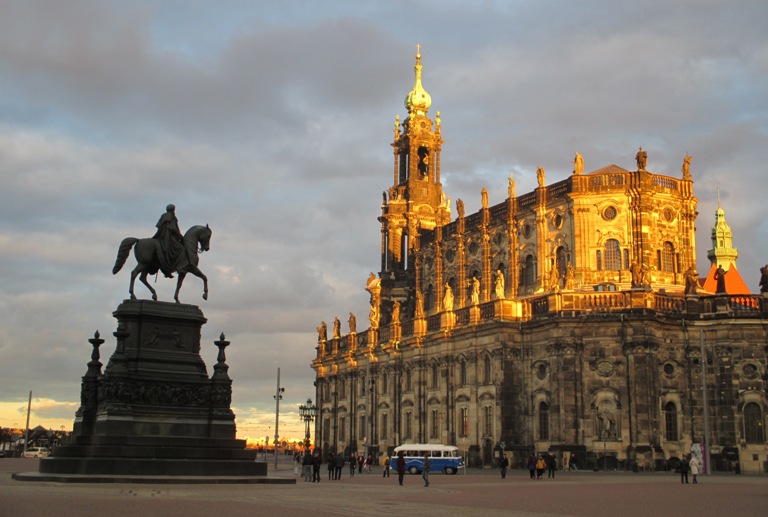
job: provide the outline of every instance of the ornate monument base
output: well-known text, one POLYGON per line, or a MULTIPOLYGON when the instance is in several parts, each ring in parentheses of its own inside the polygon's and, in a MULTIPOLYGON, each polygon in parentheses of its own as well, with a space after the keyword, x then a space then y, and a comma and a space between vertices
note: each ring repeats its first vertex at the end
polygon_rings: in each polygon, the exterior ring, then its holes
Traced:
MULTIPOLYGON (((245 441, 236 439, 235 417, 230 408, 232 382, 227 373, 224 349, 229 344, 222 336, 216 343, 220 351, 210 379, 200 355, 201 326, 207 321, 197 306, 142 300, 125 300, 113 314, 118 321, 116 349, 102 375, 98 347, 104 342, 97 334, 91 341, 94 353, 82 380, 81 405, 77 412, 70 444, 57 447, 51 457, 40 460, 39 474, 30 475, 16 474, 15 479, 25 480, 106 482, 125 481, 184 482, 266 482, 266 462, 256 462, 256 450, 245 449, 245 441)), ((296 483, 294 479, 271 479, 270 482, 296 483)))

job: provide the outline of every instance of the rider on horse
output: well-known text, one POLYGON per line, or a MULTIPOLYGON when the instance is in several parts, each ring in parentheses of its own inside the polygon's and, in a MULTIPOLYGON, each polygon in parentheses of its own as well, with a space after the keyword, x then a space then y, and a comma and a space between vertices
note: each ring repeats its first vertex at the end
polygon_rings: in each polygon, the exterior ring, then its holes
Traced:
POLYGON ((169 278, 173 278, 172 272, 178 270, 178 263, 181 256, 186 251, 181 233, 175 213, 175 207, 172 203, 166 206, 166 213, 163 214, 156 225, 158 229, 153 238, 157 240, 158 244, 158 259, 160 264, 160 268, 165 277, 169 278))

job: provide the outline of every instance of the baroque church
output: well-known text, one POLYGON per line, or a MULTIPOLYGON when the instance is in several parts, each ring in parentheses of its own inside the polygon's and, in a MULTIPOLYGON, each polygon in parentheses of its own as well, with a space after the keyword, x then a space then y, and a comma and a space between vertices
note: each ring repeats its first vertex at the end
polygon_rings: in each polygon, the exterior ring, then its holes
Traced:
POLYGON ((711 470, 768 471, 766 434, 767 342, 765 297, 750 294, 736 268, 737 253, 721 207, 712 230, 711 269, 702 283, 695 265, 695 225, 698 207, 687 154, 680 174, 673 176, 646 170, 647 152, 638 149, 633 171, 611 164, 587 173, 577 152, 571 177, 548 185, 543 168, 537 170, 538 188, 520 195, 509 178, 506 201, 489 207, 487 190, 480 192, 482 209, 467 215, 462 200, 455 201, 456 215, 441 185, 441 113, 429 118, 431 98, 422 85, 421 55, 417 51, 414 86, 405 99, 406 119, 395 118, 392 181, 381 202, 381 260, 379 274, 371 273, 365 286, 370 295, 369 328, 358 331, 355 316, 350 313, 347 333, 336 316, 330 337, 325 322, 318 328, 317 354, 311 365, 316 373, 317 416, 314 443, 325 454, 334 451, 380 455, 403 443, 456 444, 471 466, 493 466, 503 452, 521 467, 531 453, 548 452, 581 468, 665 469, 693 450, 704 454, 711 470))

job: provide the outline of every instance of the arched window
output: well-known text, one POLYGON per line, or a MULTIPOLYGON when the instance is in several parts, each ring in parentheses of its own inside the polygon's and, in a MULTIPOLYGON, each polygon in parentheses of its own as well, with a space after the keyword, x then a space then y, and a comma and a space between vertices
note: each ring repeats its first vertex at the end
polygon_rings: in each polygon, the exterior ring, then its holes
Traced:
POLYGON ((466 386, 467 384, 467 367, 466 362, 462 360, 459 364, 459 385, 462 386, 466 386))
POLYGON ((667 241, 663 243, 663 248, 659 252, 659 270, 666 272, 674 272, 674 264, 675 262, 674 257, 675 253, 673 244, 667 241))
POLYGON ((679 441, 678 422, 678 413, 676 404, 672 402, 667 402, 664 407, 665 423, 665 439, 668 441, 679 441))
POLYGON ((744 435, 746 443, 764 443, 763 420, 762 412, 759 405, 753 402, 752 402, 745 405, 743 410, 744 426, 744 435))
POLYGON ((549 408, 547 402, 541 402, 538 407, 538 440, 549 440, 549 408))
POLYGON ((412 374, 410 369, 405 370, 405 391, 412 391, 412 374))
POLYGON ((605 270, 621 270, 621 252, 618 240, 614 239, 608 239, 605 243, 605 251, 604 256, 605 270))
POLYGON ((535 281, 535 273, 534 260, 532 255, 528 255, 525 259, 522 268, 520 278, 522 285, 527 286, 533 286, 535 281))
POLYGON ((435 306, 435 297, 434 288, 431 283, 427 288, 426 292, 424 295, 424 307, 426 313, 433 310, 435 306))
POLYGON ((487 355, 484 359, 484 373, 483 377, 484 381, 484 384, 491 384, 491 360, 487 355))

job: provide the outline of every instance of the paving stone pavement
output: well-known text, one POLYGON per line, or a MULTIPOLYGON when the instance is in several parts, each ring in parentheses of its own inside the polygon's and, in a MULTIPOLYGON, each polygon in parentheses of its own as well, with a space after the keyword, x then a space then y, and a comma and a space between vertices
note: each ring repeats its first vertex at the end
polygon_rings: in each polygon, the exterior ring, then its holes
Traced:
MULTIPOLYGON (((350 478, 346 468, 340 481, 329 481, 324 468, 321 483, 305 483, 300 476, 295 485, 228 485, 97 484, 28 482, 11 480, 11 473, 37 471, 38 459, 0 459, 0 517, 164 516, 205 517, 285 516, 320 517, 336 515, 364 516, 401 515, 448 515, 493 517, 564 516, 602 517, 629 516, 679 517, 684 516, 706 517, 726 515, 743 517, 768 515, 768 476, 724 474, 701 476, 698 484, 681 485, 678 475, 671 473, 579 472, 557 474, 555 479, 530 480, 526 471, 512 470, 503 481, 498 470, 469 470, 466 475, 449 476, 434 474, 430 476, 430 486, 426 489, 420 476, 406 475, 404 485, 398 486, 397 475, 382 479, 380 468, 350 478)), ((294 477, 293 469, 286 468, 275 471, 270 464, 270 476, 294 477)))

